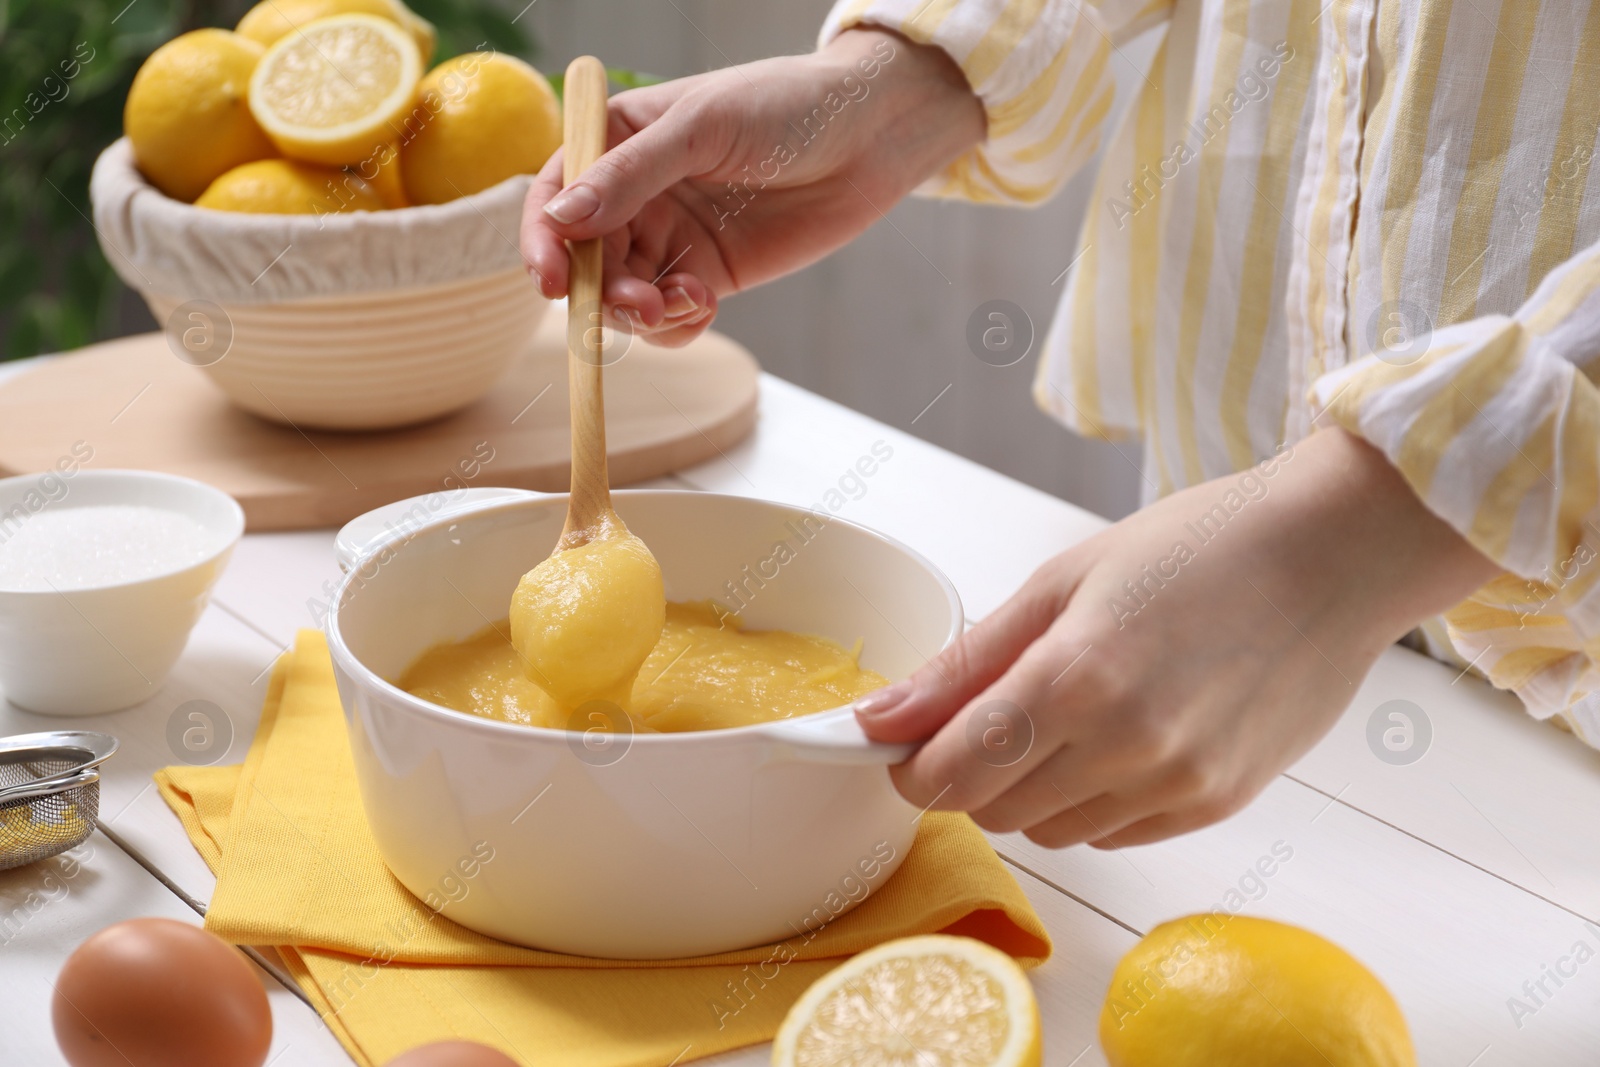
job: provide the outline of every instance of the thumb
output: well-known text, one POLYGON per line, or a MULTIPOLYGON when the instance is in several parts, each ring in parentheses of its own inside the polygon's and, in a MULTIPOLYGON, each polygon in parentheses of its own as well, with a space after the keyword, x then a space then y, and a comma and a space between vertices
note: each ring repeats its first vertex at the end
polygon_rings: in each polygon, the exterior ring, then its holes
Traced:
POLYGON ((711 171, 722 162, 730 148, 731 136, 727 123, 708 120, 700 108, 686 106, 679 102, 668 108, 658 119, 615 145, 577 178, 542 206, 550 228, 569 241, 606 235, 628 224, 650 200, 679 181, 711 171))
POLYGON ((923 740, 933 735, 968 702, 999 679, 1017 658, 1049 627, 1065 605, 1076 582, 1058 576, 1042 581, 1037 574, 1013 597, 908 678, 857 700, 854 707, 863 729, 872 740, 897 743, 923 740))

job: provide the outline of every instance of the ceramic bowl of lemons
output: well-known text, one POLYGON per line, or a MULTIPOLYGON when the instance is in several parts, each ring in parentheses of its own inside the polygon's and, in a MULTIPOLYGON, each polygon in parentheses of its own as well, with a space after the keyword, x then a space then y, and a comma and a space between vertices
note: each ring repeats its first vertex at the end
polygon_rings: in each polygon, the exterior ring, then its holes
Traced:
POLYGON ((248 12, 235 29, 201 29, 177 37, 152 53, 133 80, 124 111, 124 135, 99 158, 90 184, 97 232, 113 269, 149 304, 177 357, 200 368, 236 405, 267 419, 307 429, 380 430, 426 421, 465 407, 486 394, 525 349, 548 305, 525 270, 515 243, 527 184, 561 141, 561 107, 548 82, 526 62, 498 53, 467 53, 432 66, 433 28, 397 0, 267 0, 248 12))

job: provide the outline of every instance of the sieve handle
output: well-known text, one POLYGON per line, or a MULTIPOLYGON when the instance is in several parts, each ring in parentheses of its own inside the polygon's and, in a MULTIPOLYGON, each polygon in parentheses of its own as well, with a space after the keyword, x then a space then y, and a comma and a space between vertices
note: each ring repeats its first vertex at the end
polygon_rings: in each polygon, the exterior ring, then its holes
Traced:
POLYGON ((6 787, 0 788, 0 805, 9 805, 20 801, 36 799, 55 795, 97 782, 100 778, 98 771, 93 769, 86 769, 66 777, 53 777, 6 787))

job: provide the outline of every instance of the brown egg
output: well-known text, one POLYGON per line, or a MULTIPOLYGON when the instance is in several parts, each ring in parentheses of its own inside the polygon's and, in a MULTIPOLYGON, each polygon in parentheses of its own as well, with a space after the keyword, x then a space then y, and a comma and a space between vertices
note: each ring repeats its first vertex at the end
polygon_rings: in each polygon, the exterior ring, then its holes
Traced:
POLYGON ((74 1067, 261 1067, 268 1054, 273 1029, 266 993, 245 957, 233 947, 196 926, 165 918, 141 918, 118 923, 93 935, 72 952, 56 980, 52 1011, 55 1035, 64 1057, 74 1067))
POLYGON ((478 1043, 463 1041, 444 1041, 414 1048, 389 1061, 386 1067, 518 1067, 517 1062, 498 1050, 478 1043))

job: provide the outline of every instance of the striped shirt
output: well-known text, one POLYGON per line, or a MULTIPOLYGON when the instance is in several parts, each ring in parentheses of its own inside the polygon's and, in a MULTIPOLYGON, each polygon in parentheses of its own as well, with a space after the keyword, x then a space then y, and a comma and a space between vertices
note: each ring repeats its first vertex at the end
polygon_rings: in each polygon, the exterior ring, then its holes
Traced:
POLYGON ((1427 505, 1505 572, 1421 632, 1429 651, 1472 665, 1542 718, 1559 716, 1589 743, 1600 745, 1600 190, 1600 0, 842 0, 827 17, 824 40, 853 25, 879 25, 942 48, 959 64, 988 112, 988 139, 919 189, 922 194, 1025 204, 1041 201, 1106 145, 1072 273, 1045 345, 1034 392, 1040 405, 1079 433, 1143 441, 1148 498, 1249 467, 1324 424, 1339 424, 1382 450, 1427 505), (1121 44, 1158 24, 1164 36, 1117 128, 1106 129, 1121 44))

